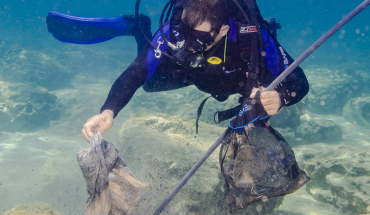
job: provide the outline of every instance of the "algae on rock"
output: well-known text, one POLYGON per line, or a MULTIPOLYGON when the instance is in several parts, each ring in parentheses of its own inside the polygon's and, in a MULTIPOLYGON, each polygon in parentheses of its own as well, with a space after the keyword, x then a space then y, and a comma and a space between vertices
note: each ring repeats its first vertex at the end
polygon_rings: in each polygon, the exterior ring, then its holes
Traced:
MULTIPOLYGON (((120 151, 122 157, 138 179, 150 184, 149 189, 143 197, 134 214, 152 214, 159 205, 172 191, 180 181, 205 152, 226 129, 213 125, 201 122, 199 124, 200 135, 195 135, 195 120, 187 121, 176 117, 172 117, 159 113, 154 113, 147 111, 141 111, 124 123, 119 133, 119 143, 115 145, 120 151)), ((168 206, 162 214, 209 214, 220 215, 229 214, 229 208, 225 200, 225 183, 219 167, 219 148, 213 153, 180 191, 168 206)), ((262 203, 264 208, 272 210, 276 204, 280 204, 282 200, 277 198, 273 198, 268 202, 262 203)), ((263 207, 254 205, 236 214, 245 214, 247 210, 249 214, 258 214, 257 210, 263 207)))
POLYGON ((363 126, 367 128, 370 128, 370 97, 366 96, 368 97, 360 97, 354 98, 347 102, 343 109, 343 114, 346 120, 363 126))
POLYGON ((370 161, 370 154, 369 150, 359 150, 348 146, 340 145, 337 149, 321 152, 312 153, 308 152, 304 153, 301 157, 300 166, 307 171, 311 178, 311 182, 306 184, 306 190, 315 200, 330 204, 337 208, 339 208, 342 214, 349 215, 366 214, 370 213, 369 201, 370 179, 370 166, 368 165, 370 161))
POLYGON ((35 203, 22 205, 17 205, 16 207, 9 211, 7 211, 2 215, 21 215, 19 214, 26 215, 62 215, 62 213, 56 209, 51 206, 50 204, 41 202, 39 202, 35 203))
POLYGON ((344 106, 351 98, 356 97, 361 94, 364 85, 361 81, 356 74, 347 73, 337 70, 332 70, 320 68, 313 68, 309 69, 305 69, 305 73, 310 84, 310 90, 306 97, 302 100, 305 104, 307 110, 314 113, 323 114, 333 114, 340 115, 344 106))
POLYGON ((16 84, 0 81, 0 122, 1 120, 0 129, 3 131, 8 131, 15 132, 13 131, 26 132, 35 131, 41 128, 49 127, 50 121, 59 119, 61 113, 62 105, 57 100, 56 96, 48 92, 45 88, 39 87, 33 87, 20 83, 16 84))

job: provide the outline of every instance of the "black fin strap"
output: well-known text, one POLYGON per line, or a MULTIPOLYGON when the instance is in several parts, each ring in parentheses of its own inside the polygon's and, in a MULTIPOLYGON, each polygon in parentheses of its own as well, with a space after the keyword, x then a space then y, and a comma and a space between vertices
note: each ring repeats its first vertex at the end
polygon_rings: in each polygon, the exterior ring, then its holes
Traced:
POLYGON ((215 112, 214 117, 214 121, 216 124, 220 124, 221 122, 229 119, 237 115, 238 111, 241 109, 241 105, 239 105, 235 107, 227 110, 221 111, 219 111, 215 112), (217 114, 218 121, 216 121, 216 116, 217 114))
POLYGON ((203 108, 206 102, 211 96, 210 96, 206 98, 202 101, 202 102, 198 108, 197 114, 196 125, 196 134, 198 134, 198 121, 201 115, 202 111, 203 108))

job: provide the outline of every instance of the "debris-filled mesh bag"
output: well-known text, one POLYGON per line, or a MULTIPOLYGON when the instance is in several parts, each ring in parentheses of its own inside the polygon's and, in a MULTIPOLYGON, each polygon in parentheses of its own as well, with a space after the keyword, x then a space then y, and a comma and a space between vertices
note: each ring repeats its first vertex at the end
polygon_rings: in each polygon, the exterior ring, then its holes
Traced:
POLYGON ((118 156, 118 151, 113 144, 103 139, 100 134, 93 134, 91 138, 89 149, 83 149, 80 147, 77 152, 77 159, 87 185, 87 189, 88 195, 86 213, 88 215, 128 215, 132 213, 140 198, 149 185, 142 183, 133 177, 132 173, 122 160, 118 156))
POLYGON ((227 184, 228 190, 228 195, 226 200, 230 207, 230 213, 238 211, 249 205, 267 198, 281 196, 294 192, 304 185, 309 179, 305 172, 298 167, 294 153, 289 145, 279 133, 271 127, 267 121, 261 117, 254 118, 248 121, 247 116, 243 116, 246 111, 250 112, 254 115, 251 110, 254 105, 248 105, 249 108, 245 108, 236 119, 230 122, 230 128, 222 142, 220 154, 220 162, 221 170, 227 184), (238 124, 243 125, 245 126, 238 126, 238 124))

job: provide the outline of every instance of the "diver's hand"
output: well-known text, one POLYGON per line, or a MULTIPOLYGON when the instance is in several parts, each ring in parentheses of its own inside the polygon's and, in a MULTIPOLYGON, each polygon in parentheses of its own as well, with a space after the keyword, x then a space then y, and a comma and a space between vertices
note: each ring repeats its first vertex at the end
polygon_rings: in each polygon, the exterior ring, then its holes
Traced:
MULTIPOLYGON (((265 110, 270 116, 275 115, 279 111, 281 104, 280 96, 279 95, 277 91, 273 90, 274 91, 261 92, 260 98, 261 100, 261 102, 265 110)), ((259 89, 260 88, 253 88, 250 98, 254 98, 256 93, 259 89)), ((265 87, 262 91, 266 89, 265 87)))
POLYGON ((98 133, 102 135, 113 126, 113 119, 114 115, 113 111, 109 110, 106 110, 101 113, 102 114, 96 115, 87 120, 81 132, 82 137, 88 142, 90 142, 90 137, 91 137, 93 133, 98 133))

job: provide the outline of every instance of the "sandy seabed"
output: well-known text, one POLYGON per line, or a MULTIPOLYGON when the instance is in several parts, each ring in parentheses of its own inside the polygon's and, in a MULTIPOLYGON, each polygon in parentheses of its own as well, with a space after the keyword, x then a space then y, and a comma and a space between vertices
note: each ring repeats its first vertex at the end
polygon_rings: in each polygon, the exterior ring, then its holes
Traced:
MULTIPOLYGON (((94 84, 85 85, 77 79, 74 83, 74 89, 56 91, 54 92, 61 101, 76 99, 80 102, 67 110, 65 116, 59 121, 52 122, 50 128, 44 129, 31 133, 12 133, 2 132, 0 138, 0 215, 20 204, 28 204, 34 202, 46 202, 65 214, 84 214, 87 196, 85 184, 75 155, 78 144, 87 149, 88 145, 80 136, 80 132, 85 121, 90 117, 98 113, 100 108, 104 101, 110 87, 109 81, 104 79, 94 84)), ((317 201, 302 188, 295 193, 285 197, 283 204, 276 209, 272 214, 302 214, 306 215, 321 214, 340 214, 337 208, 325 203, 317 201)), ((341 144, 346 144, 359 149, 368 150, 370 146, 369 130, 345 121, 342 117, 325 116, 326 119, 330 118, 342 127, 344 134, 341 144)), ((133 115, 132 109, 127 107, 116 117, 114 127, 103 136, 112 143, 118 142, 118 132, 122 124, 133 115)), ((297 157, 308 151, 316 152, 335 149, 339 145, 319 143, 311 145, 304 145, 293 148, 297 157)))

